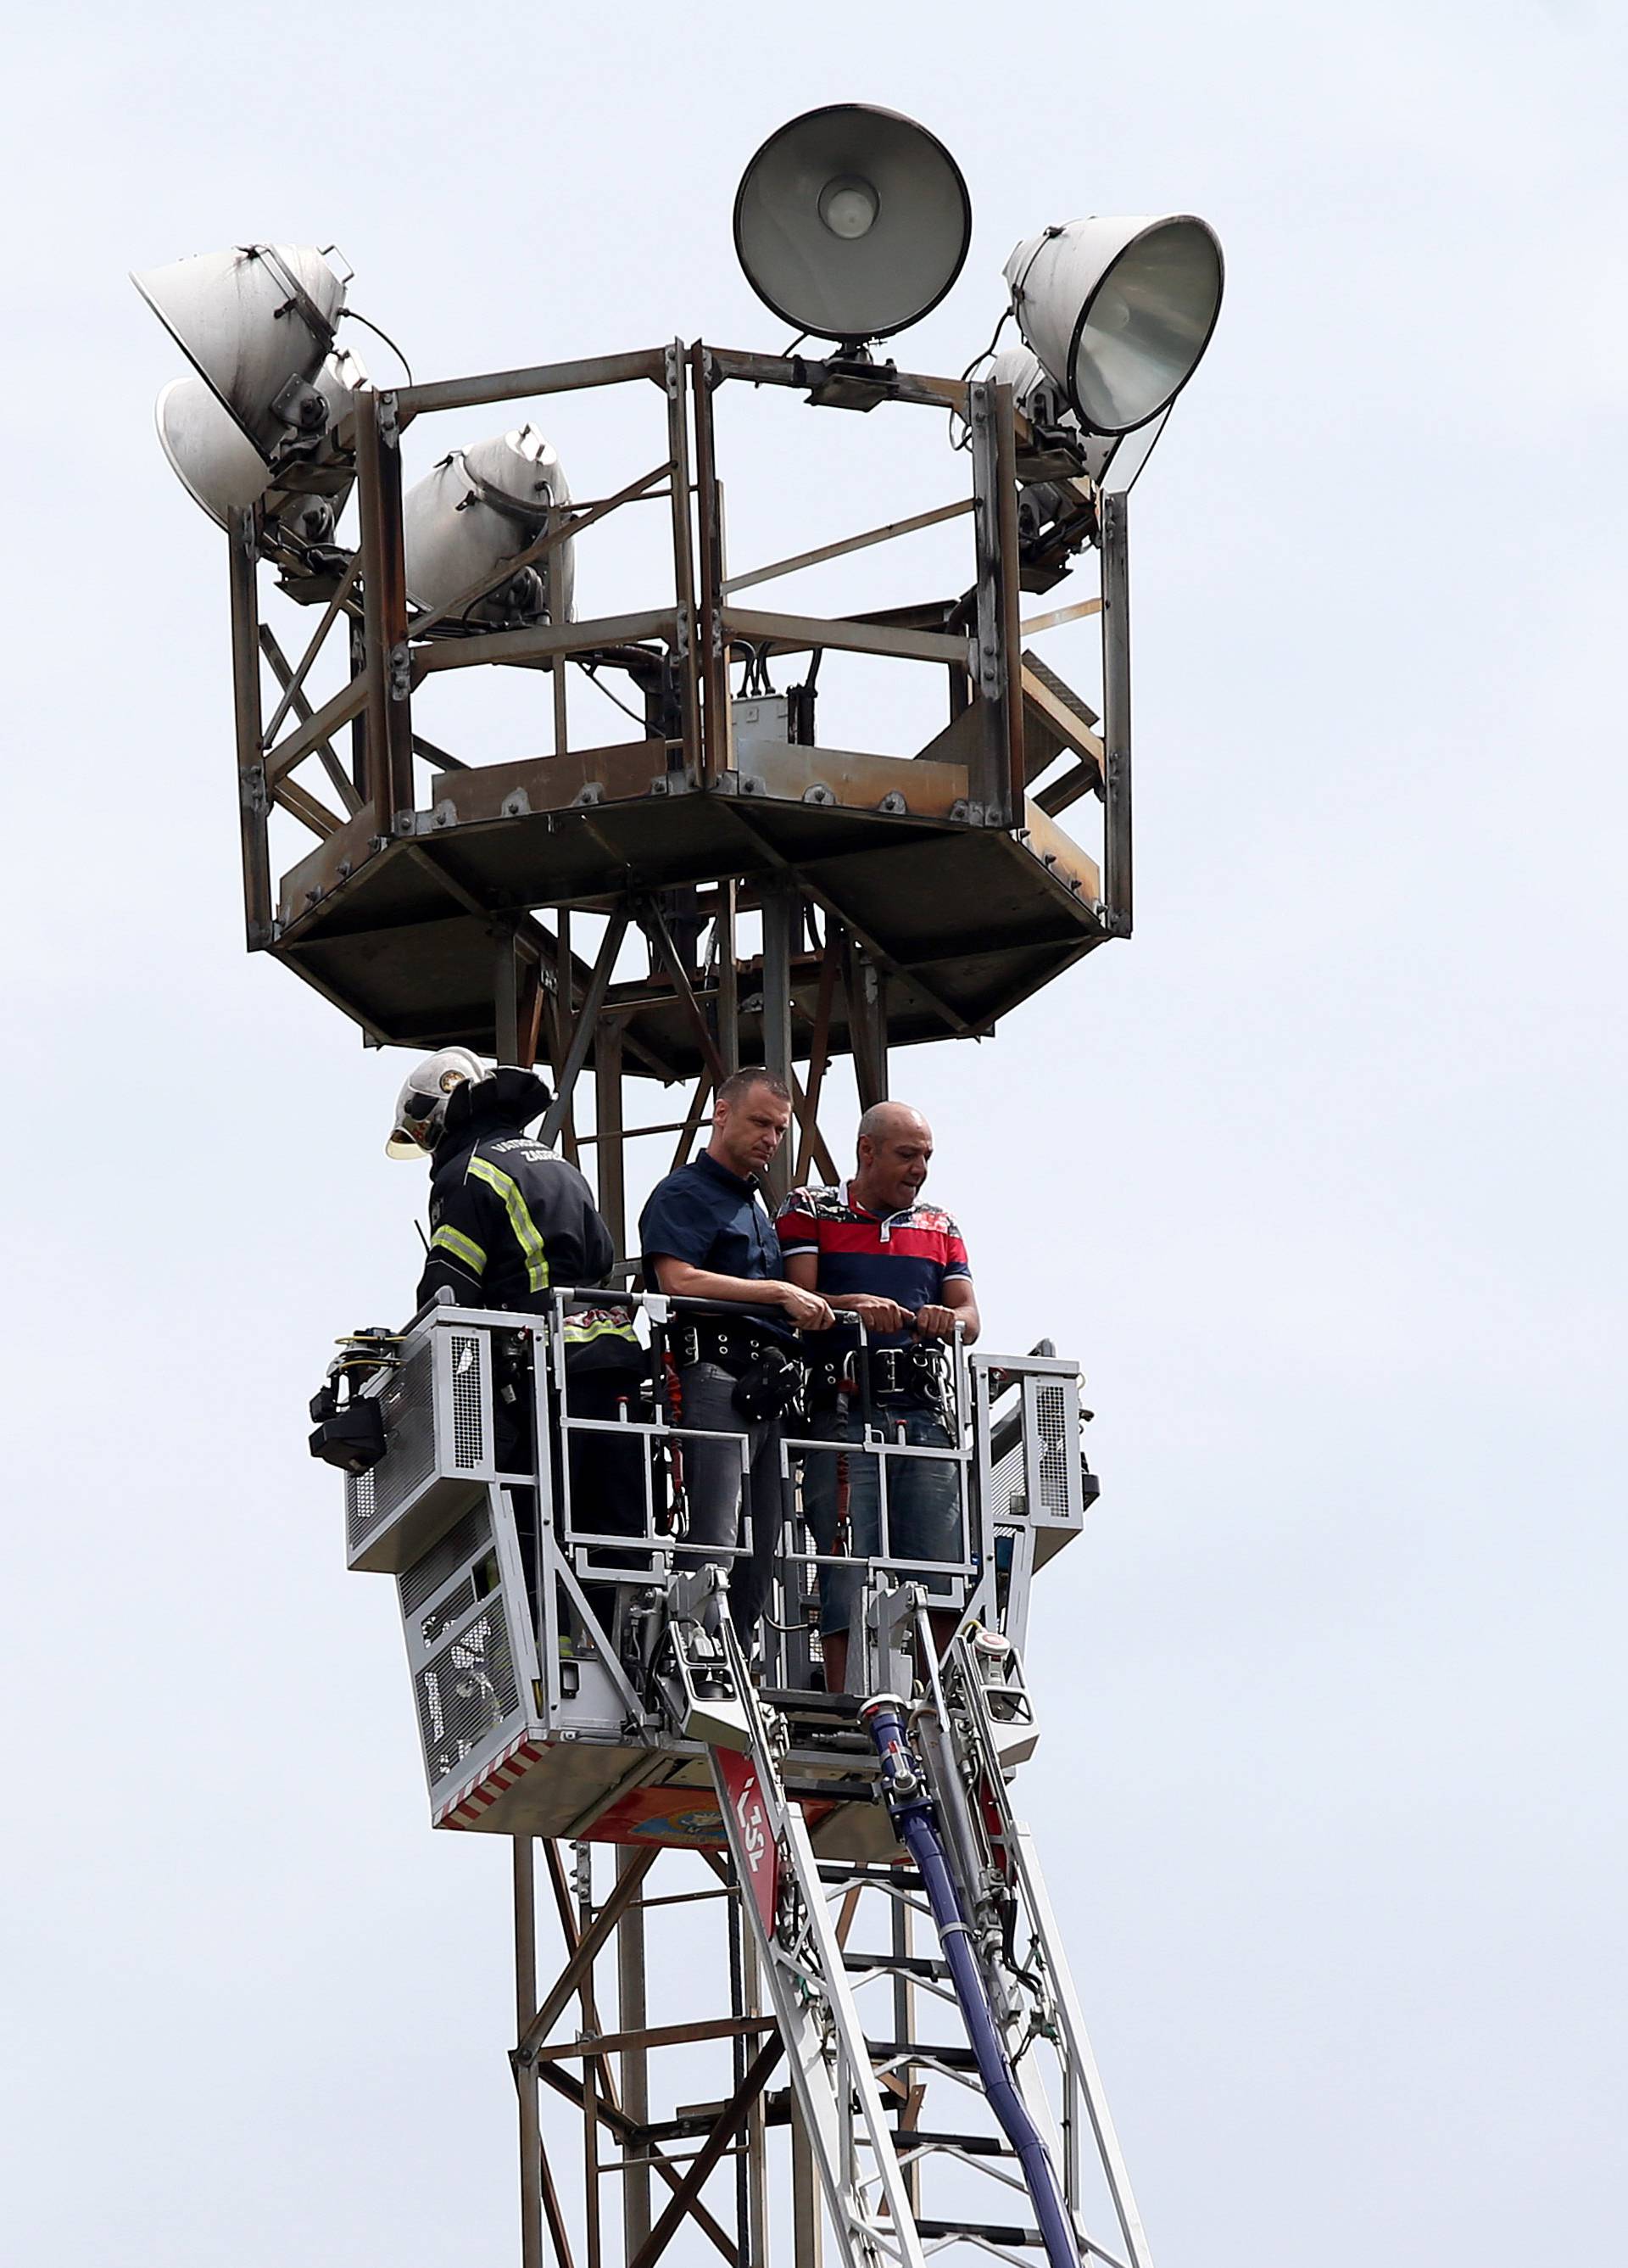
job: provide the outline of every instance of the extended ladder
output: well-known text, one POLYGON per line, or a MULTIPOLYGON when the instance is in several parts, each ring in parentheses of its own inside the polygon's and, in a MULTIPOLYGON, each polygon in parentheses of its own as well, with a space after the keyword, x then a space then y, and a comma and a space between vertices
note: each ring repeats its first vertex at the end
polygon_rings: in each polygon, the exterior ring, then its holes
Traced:
MULTIPOLYGON (((842 2268, 985 2257, 1049 2268, 1149 2268, 1148 2250, 1030 1839, 1011 1810, 1005 1772, 1032 1748, 1035 1731, 1015 1649, 988 1632, 964 1632, 928 1674, 926 1696, 912 1707, 882 1696, 860 1712, 854 1734, 881 1763, 884 1793, 906 1848, 888 1865, 836 1864, 816 1858, 801 1810, 781 1785, 787 1726, 753 1689, 727 1618, 718 1632, 744 1733, 739 1746, 711 1749, 733 1862, 759 1950, 803 2128, 811 2148, 842 2268), (1101 2193, 1117 2225, 1117 2244, 1092 2232, 1084 2216, 1101 2193), (855 1944, 861 1915, 885 1919, 884 1946, 855 1944), (938 2115, 945 2097, 962 2106, 944 2124, 938 2115)), ((925 1609, 916 1604, 918 1660, 934 1662, 925 1609)))

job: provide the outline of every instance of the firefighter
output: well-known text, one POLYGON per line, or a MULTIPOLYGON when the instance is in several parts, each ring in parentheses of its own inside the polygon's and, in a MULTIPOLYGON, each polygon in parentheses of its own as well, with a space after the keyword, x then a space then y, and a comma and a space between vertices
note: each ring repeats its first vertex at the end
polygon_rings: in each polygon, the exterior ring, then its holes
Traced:
MULTIPOLYGON (((605 1284, 616 1260, 612 1239, 578 1169, 525 1130, 551 1101, 549 1088, 533 1071, 507 1065, 489 1072, 473 1053, 453 1047, 419 1063, 401 1088, 386 1153, 396 1159, 428 1157, 431 1166, 429 1249, 416 1295, 422 1307, 444 1285, 462 1306, 545 1313, 554 1286, 590 1287, 605 1284)), ((613 1420, 642 1385, 647 1363, 627 1306, 610 1298, 575 1303, 563 1320, 570 1416, 613 1420)), ((589 1432, 572 1436, 570 1466, 573 1525, 623 1535, 642 1533, 646 1522, 641 1442, 589 1432)), ((531 1448, 524 1395, 498 1415, 500 1457, 526 1459, 531 1448)), ((593 1586, 590 1600, 602 1617, 613 1603, 613 1586, 593 1586)), ((646 1557, 599 1550, 594 1558, 643 1567, 646 1557)))

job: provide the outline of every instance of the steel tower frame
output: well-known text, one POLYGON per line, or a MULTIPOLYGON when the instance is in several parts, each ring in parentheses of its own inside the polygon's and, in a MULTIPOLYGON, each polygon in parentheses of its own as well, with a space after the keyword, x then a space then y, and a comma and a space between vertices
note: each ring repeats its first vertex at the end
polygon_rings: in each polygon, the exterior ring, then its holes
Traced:
MULTIPOLYGON (((506 1062, 549 1064, 556 1092, 545 1131, 574 1159, 589 1152, 619 1253, 627 1253, 627 1144, 671 1134, 676 1165, 701 1136, 715 1086, 743 1061, 762 1061, 791 1085, 795 1121, 774 1184, 839 1170, 819 1116, 830 1063, 848 1054, 862 1105, 887 1096, 893 1046, 988 1034, 995 1019, 1133 922, 1126 498, 1045 460, 1005 386, 675 343, 641 351, 365 394, 338 442, 355 455, 361 541, 344 566, 312 575, 253 509, 229 525, 238 773, 246 943, 285 961, 381 1044, 472 1044, 506 1062), (432 615, 409 600, 401 537, 401 434, 416 418, 619 386, 656 389, 663 400, 657 460, 645 473, 567 514, 502 569, 505 577, 634 504, 666 500, 671 527, 671 589, 619 616, 474 629, 465 619, 480 589, 432 615), (825 409, 951 412, 964 428, 971 491, 939 508, 737 574, 726 557, 715 401, 729 383, 786 389, 825 409), (824 749, 811 738, 743 742, 730 672, 743 656, 860 654, 945 673, 946 724, 927 746, 884 755, 824 749), (739 595, 780 576, 965 515, 974 537, 965 585, 904 609, 819 616, 743 607, 739 595), (546 673, 553 748, 534 758, 480 765, 430 743, 413 725, 413 693, 430 674, 479 666, 546 673), (1024 622, 1020 602, 1067 568, 1023 535, 1019 497, 1044 479, 1060 488, 1102 565, 1099 593, 1024 622), (620 672, 645 716, 642 740, 583 747, 568 705, 569 665, 620 672), (1024 644, 1026 637, 1095 613, 1103 630, 1102 718, 1024 644), (321 613, 293 661, 261 612, 260 574, 269 563, 288 595, 321 613), (315 849, 275 881, 270 821, 282 809, 317 837, 315 849), (1058 817, 1089 795, 1103 805, 1100 863, 1065 834, 1058 817), (315 704, 307 688, 341 622, 349 639, 343 684, 315 704), (634 1080, 686 1086, 681 1108, 642 1125, 634 1080), (649 974, 626 976, 624 946, 643 937, 649 974), (593 1131, 577 1128, 576 1099, 592 1073, 593 1131)), ((681 2228, 723 2259, 762 2268, 768 2242, 767 2132, 788 2123, 796 2268, 821 2258, 821 2211, 812 2146, 795 2097, 770 2087, 781 2041, 734 1867, 714 1853, 708 1883, 650 1892, 656 1851, 618 1847, 613 1883, 601 1894, 589 1842, 571 1849, 517 1837, 512 1857, 523 2268, 608 2268, 603 2183, 619 2189, 625 2268, 654 2268, 681 2228), (678 2026, 648 2021, 646 1915, 678 1901, 718 1907, 725 1923, 729 2014, 678 2026), (730 2043, 734 2086, 722 2102, 652 2118, 650 2058, 712 2039, 730 2043), (583 2248, 578 2255, 539 2113, 544 2094, 567 2101, 582 2117, 583 2248), (539 1905, 556 1918, 565 1958, 546 1992, 538 1985, 539 1905), (734 2231, 702 2199, 707 2176, 733 2156, 734 2231), (573 2003, 583 2040, 550 2039, 573 2003)), ((890 1878, 897 2039, 905 2043, 924 1970, 899 1862, 890 1878)), ((906 2058, 887 2080, 909 2112, 915 2068, 906 2058)))

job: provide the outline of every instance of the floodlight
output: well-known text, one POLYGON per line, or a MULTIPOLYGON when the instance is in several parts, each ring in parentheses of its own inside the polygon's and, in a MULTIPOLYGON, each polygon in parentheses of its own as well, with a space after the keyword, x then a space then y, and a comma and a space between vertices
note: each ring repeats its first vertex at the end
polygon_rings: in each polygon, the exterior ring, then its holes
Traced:
POLYGON ((1220 310, 1224 268, 1219 241, 1206 224, 1191 215, 1163 217, 1090 218, 1049 229, 1017 245, 1004 269, 1021 333, 1089 431, 1110 437, 1126 433, 1158 416, 1189 379, 1208 344, 1220 310))
POLYGON ((734 210, 737 254, 753 290, 777 315, 797 328, 850 347, 897 333, 928 313, 951 288, 964 261, 971 234, 971 202, 963 176, 945 147, 921 125, 892 111, 862 104, 840 104, 809 112, 779 129, 758 151, 742 177, 734 210))
MULTIPOLYGON (((565 477, 553 446, 529 423, 463 451, 454 451, 406 494, 402 507, 407 584, 413 602, 435 613, 451 607, 553 526, 571 499, 565 477)), ((567 537, 537 564, 524 567, 494 590, 458 611, 458 619, 489 623, 573 619, 572 541, 567 537)))
POLYGON ((259 452, 202 379, 190 376, 172 380, 158 395, 154 414, 162 448, 169 464, 195 502, 219 525, 226 526, 230 512, 250 508, 264 492, 269 479, 268 468, 259 452))
MULTIPOLYGON (((270 472, 263 457, 202 378, 173 379, 158 395, 154 416, 162 448, 173 471, 202 509, 224 527, 231 512, 247 509, 264 497, 268 512, 288 520, 292 500, 270 472)), ((342 350, 330 355, 317 377, 316 385, 327 409, 326 431, 330 436, 352 408, 355 393, 367 382, 365 372, 354 354, 342 350)), ((299 468, 289 475, 302 484, 301 510, 325 504, 328 534, 355 476, 348 462, 299 468)), ((300 530, 312 541, 327 540, 314 526, 300 530)))
POLYGON ((1032 350, 1021 345, 1000 350, 978 375, 1012 387, 1015 407, 1032 429, 1030 448, 1019 451, 1019 480, 1063 478, 1082 471, 1099 481, 1120 446, 1119 438, 1085 431, 1063 388, 1051 379, 1032 350))
POLYGON ((312 248, 259 244, 175 261, 130 278, 221 403, 271 468, 318 450, 331 412, 318 378, 334 346, 334 328, 344 306, 345 284, 320 252, 312 248))

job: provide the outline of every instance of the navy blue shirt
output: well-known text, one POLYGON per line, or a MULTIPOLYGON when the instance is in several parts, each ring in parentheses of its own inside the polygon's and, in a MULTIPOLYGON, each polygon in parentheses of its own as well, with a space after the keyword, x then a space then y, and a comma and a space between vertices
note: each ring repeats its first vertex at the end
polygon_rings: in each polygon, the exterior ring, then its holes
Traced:
MULTIPOLYGON (((673 1257, 699 1269, 742 1278, 781 1280, 783 1275, 779 1240, 753 1181, 740 1178, 705 1152, 658 1182, 640 1218, 641 1248, 647 1289, 659 1290, 654 1263, 656 1256, 673 1257)), ((737 1312, 783 1336, 792 1336, 781 1310, 741 1305, 737 1312)))

